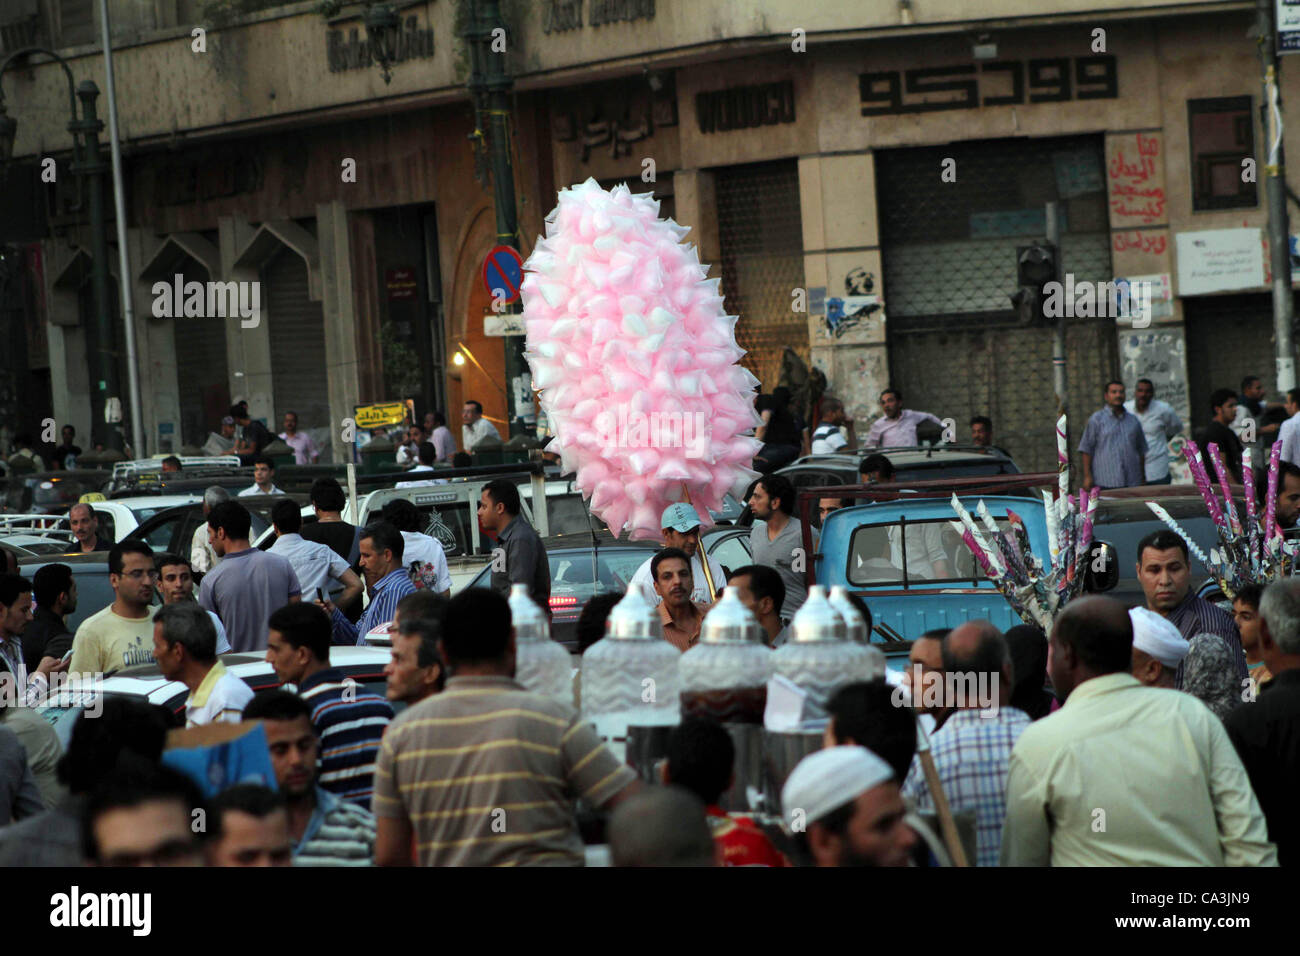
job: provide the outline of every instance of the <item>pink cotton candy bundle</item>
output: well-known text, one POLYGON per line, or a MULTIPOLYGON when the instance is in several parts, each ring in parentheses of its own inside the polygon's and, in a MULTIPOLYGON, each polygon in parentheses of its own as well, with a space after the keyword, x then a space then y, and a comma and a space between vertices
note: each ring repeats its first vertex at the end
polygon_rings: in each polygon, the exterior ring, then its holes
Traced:
POLYGON ((682 241, 689 229, 658 217, 659 203, 648 194, 634 195, 624 184, 607 191, 590 180, 562 191, 528 262, 521 289, 529 365, 541 405, 557 434, 552 446, 596 513, 616 534, 629 527, 633 538, 659 538, 662 510, 688 495, 706 526, 713 524, 707 511, 720 509, 728 491, 741 490, 757 475, 748 467, 762 443, 743 434, 760 423, 752 401, 758 380, 736 362, 745 354, 734 339, 735 316, 726 315, 716 279, 710 281, 694 247, 682 241))

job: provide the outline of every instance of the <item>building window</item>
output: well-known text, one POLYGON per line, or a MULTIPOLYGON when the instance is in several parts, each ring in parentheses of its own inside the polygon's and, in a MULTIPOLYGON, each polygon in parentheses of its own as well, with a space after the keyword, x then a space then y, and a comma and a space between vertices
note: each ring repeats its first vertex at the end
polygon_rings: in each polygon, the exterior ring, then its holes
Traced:
POLYGON ((1188 102, 1190 148, 1192 163, 1193 211, 1249 207, 1258 206, 1256 183, 1243 181, 1243 160, 1254 157, 1252 102, 1249 96, 1192 100, 1188 102))

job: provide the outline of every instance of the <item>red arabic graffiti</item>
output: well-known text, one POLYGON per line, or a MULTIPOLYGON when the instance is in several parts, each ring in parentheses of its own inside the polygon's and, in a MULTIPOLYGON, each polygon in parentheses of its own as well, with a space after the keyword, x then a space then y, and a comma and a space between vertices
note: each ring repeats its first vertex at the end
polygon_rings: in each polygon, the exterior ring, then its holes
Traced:
POLYGON ((1135 251, 1149 253, 1161 254, 1165 252, 1167 247, 1167 236, 1163 234, 1157 234, 1141 231, 1117 232, 1113 238, 1113 248, 1115 252, 1135 251))
POLYGON ((1158 137, 1136 134, 1137 156, 1133 162, 1127 162, 1123 148, 1117 150, 1108 167, 1110 205, 1117 219, 1137 219, 1146 224, 1164 219, 1166 199, 1163 187, 1157 184, 1157 162, 1160 146, 1158 137))

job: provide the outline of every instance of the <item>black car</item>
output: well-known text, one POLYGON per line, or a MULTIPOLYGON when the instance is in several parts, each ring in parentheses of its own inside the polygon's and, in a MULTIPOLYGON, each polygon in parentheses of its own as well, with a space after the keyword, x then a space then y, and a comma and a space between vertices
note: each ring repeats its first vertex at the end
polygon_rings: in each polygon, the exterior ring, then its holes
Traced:
MULTIPOLYGON (((1098 499, 1093 528, 1094 541, 1109 544, 1113 549, 1119 572, 1118 584, 1106 594, 1130 607, 1144 605, 1145 599, 1136 571, 1138 560, 1137 545, 1147 534, 1167 528, 1146 504, 1146 498, 1103 498, 1098 499)), ((1218 545, 1218 533, 1200 496, 1160 497, 1160 492, 1153 492, 1151 498, 1162 506, 1205 554, 1218 545)), ((1191 560, 1192 587, 1195 591, 1209 579, 1208 571, 1194 556, 1191 560)))
POLYGON ((1022 473, 1014 461, 1002 449, 956 444, 938 444, 931 446, 841 451, 834 454, 806 456, 777 471, 795 485, 796 489, 860 483, 858 468, 862 459, 872 454, 883 454, 895 467, 896 483, 965 477, 995 477, 1022 473))
MULTIPOLYGON (((168 508, 152 516, 126 535, 126 540, 142 540, 156 553, 169 552, 189 557, 194 533, 204 521, 203 505, 200 501, 168 508)), ((249 540, 256 541, 271 527, 270 513, 274 505, 287 496, 269 495, 257 495, 238 498, 239 503, 249 510, 252 520, 249 540)), ((309 519, 304 517, 304 523, 309 523, 309 519)))
POLYGON ((113 603, 115 595, 109 580, 108 561, 108 551, 31 557, 19 560, 19 574, 30 581, 39 568, 48 564, 64 564, 71 568, 77 591, 77 608, 66 620, 67 628, 74 633, 82 621, 113 603))

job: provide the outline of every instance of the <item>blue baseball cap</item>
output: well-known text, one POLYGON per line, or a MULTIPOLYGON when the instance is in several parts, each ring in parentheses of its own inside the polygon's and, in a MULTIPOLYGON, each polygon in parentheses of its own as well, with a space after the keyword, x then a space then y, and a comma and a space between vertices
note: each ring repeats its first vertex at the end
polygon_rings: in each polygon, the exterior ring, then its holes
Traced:
POLYGON ((681 533, 690 531, 700 526, 702 522, 696 510, 689 504, 679 502, 668 506, 663 513, 661 523, 661 529, 671 529, 681 533))

